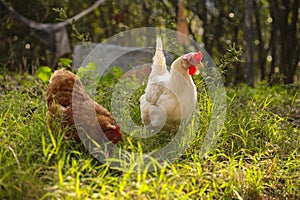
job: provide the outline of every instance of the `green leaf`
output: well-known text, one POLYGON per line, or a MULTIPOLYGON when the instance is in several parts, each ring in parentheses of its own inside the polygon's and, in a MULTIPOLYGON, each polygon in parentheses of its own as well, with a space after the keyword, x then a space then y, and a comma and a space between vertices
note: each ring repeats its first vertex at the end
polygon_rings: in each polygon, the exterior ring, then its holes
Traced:
POLYGON ((111 68, 112 73, 114 74, 115 78, 121 78, 123 76, 123 72, 122 69, 116 66, 115 66, 111 68))
POLYGON ((84 79, 90 80, 89 79, 97 74, 98 65, 97 64, 93 62, 89 62, 86 67, 82 67, 78 69, 77 75, 81 81, 84 79))
POLYGON ((41 66, 36 72, 37 77, 44 83, 50 82, 48 81, 50 80, 52 73, 51 68, 50 68, 47 66, 41 66))
POLYGON ((72 65, 72 60, 68 58, 61 58, 60 57, 59 62, 62 67, 70 67, 71 63, 72 65))

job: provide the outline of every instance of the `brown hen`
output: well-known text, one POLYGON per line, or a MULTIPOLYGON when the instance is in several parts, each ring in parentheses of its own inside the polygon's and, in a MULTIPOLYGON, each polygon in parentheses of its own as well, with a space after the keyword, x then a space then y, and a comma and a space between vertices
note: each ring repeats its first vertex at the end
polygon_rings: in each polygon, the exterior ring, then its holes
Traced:
POLYGON ((54 71, 47 89, 47 109, 48 107, 47 123, 51 128, 53 124, 53 121, 59 121, 63 129, 68 128, 66 136, 71 136, 77 141, 88 139, 92 139, 100 143, 106 140, 103 134, 103 132, 110 141, 114 144, 118 143, 122 137, 119 126, 115 124, 115 120, 108 110, 94 101, 88 96, 83 87, 82 84, 75 74, 64 69, 54 71), (76 129, 74 128, 76 123, 76 129))

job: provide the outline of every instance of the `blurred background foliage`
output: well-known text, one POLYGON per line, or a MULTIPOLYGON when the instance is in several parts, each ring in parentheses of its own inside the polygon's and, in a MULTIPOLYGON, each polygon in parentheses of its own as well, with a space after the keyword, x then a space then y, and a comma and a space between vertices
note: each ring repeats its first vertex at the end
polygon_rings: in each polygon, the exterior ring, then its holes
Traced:
MULTIPOLYGON (((281 82, 288 84, 294 83, 299 85, 300 79, 300 6, 299 0, 193 0, 185 2, 186 19, 190 36, 204 47, 213 58, 217 65, 222 66, 228 84, 236 84, 240 82, 246 82, 253 86, 255 82, 265 80, 271 84, 281 82), (231 59, 231 62, 226 62, 226 59, 231 59)), ((153 26, 177 30, 178 0, 163 0, 159 1, 147 0, 113 0, 108 1, 75 23, 78 33, 84 33, 88 40, 98 43, 120 32, 134 28, 153 26)), ((48 50, 26 30, 0 9, 0 64, 1 68, 11 71, 35 73, 40 66, 49 66, 55 69, 59 59, 52 52, 48 50)), ((60 16, 54 9, 61 8, 66 11, 67 16, 71 17, 79 13, 93 4, 95 0, 76 1, 66 0, 57 1, 53 0, 4 0, 24 17, 38 22, 49 23, 58 23, 60 16)), ((80 42, 69 25, 68 31, 71 47, 80 42)), ((72 59, 72 53, 62 56, 72 59)))

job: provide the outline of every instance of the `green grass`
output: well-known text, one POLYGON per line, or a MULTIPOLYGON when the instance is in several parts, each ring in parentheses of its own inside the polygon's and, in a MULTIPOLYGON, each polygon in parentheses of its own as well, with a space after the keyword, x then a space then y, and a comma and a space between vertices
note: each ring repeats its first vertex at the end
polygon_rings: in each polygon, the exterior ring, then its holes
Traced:
MULTIPOLYGON (((209 101, 205 96, 205 91, 200 91, 202 110, 201 118, 202 124, 193 143, 181 158, 157 171, 136 173, 124 172, 112 169, 96 160, 79 144, 63 138, 64 131, 59 129, 52 131, 48 130, 45 124, 46 113, 45 92, 45 85, 32 76, 8 75, 1 74, 0 80, 0 199, 260 199, 300 199, 300 117, 300 88, 289 86, 277 86, 269 87, 263 83, 254 88, 250 88, 244 85, 233 88, 227 88, 227 115, 224 128, 221 133, 219 141, 213 150, 203 158, 199 156, 201 146, 209 120, 207 116, 209 101)), ((99 102, 109 105, 104 99, 99 97, 99 102)), ((126 140, 130 140, 130 136, 125 136, 126 140)), ((134 116, 139 113, 133 110, 134 116)), ((108 93, 108 89, 103 90, 108 93)))

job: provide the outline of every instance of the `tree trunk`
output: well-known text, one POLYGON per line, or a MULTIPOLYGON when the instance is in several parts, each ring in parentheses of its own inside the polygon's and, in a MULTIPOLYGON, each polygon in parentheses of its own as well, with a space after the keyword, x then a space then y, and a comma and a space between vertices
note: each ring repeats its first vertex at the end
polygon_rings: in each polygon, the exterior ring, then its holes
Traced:
POLYGON ((278 63, 278 55, 277 57, 280 48, 279 43, 278 44, 280 31, 279 26, 279 21, 278 23, 280 13, 279 11, 278 2, 275 0, 271 0, 269 1, 270 9, 270 15, 272 19, 271 28, 271 38, 270 36, 269 46, 271 50, 271 55, 272 59, 270 69, 271 67, 269 74, 269 83, 273 82, 272 77, 275 72, 275 69, 278 63))
POLYGON ((271 39, 270 42, 272 54, 271 73, 270 78, 274 72, 276 66, 279 68, 279 72, 284 76, 284 84, 293 84, 293 76, 295 75, 297 63, 297 59, 300 59, 296 49, 299 49, 299 42, 297 39, 297 34, 298 18, 299 0, 282 0, 282 2, 278 2, 278 0, 269 0, 270 8, 270 13, 273 20, 272 25, 271 39))
POLYGON ((282 37, 282 45, 286 47, 284 49, 285 51, 283 55, 284 55, 281 61, 283 67, 285 68, 284 73, 285 78, 284 83, 288 84, 292 84, 293 82, 293 75, 294 77, 296 71, 297 59, 299 59, 299 55, 297 55, 297 48, 299 48, 299 44, 297 40, 297 32, 298 16, 299 0, 295 0, 291 3, 292 2, 286 2, 285 6, 286 8, 286 16, 285 20, 287 20, 283 23, 287 24, 287 28, 285 32, 285 37, 282 37))
POLYGON ((261 80, 265 80, 266 78, 266 62, 267 52, 265 48, 265 42, 263 39, 262 28, 260 20, 261 20, 261 17, 259 8, 256 2, 257 1, 254 1, 255 19, 256 26, 257 36, 259 42, 258 49, 258 62, 261 74, 261 80))
POLYGON ((246 74, 247 72, 246 77, 247 84, 251 86, 252 88, 254 85, 254 59, 253 55, 254 51, 254 39, 253 20, 253 15, 254 11, 253 6, 253 0, 245 0, 245 25, 246 45, 246 74))

